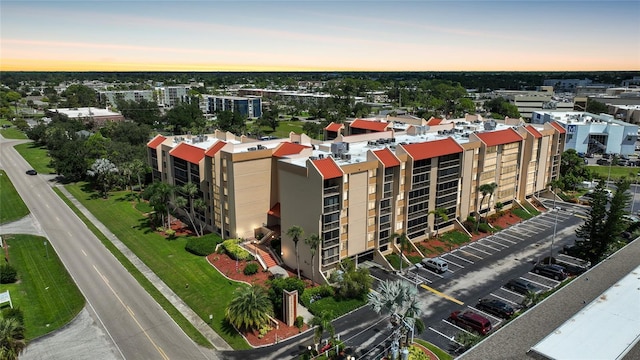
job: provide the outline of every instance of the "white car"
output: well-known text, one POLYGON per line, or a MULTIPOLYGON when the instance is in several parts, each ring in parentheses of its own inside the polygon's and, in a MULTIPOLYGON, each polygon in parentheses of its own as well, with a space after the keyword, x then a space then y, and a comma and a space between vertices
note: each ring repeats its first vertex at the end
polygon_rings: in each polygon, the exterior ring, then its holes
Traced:
POLYGON ((438 273, 443 273, 447 271, 448 269, 448 264, 446 261, 439 257, 436 257, 432 258, 425 258, 422 260, 422 264, 428 269, 438 273))

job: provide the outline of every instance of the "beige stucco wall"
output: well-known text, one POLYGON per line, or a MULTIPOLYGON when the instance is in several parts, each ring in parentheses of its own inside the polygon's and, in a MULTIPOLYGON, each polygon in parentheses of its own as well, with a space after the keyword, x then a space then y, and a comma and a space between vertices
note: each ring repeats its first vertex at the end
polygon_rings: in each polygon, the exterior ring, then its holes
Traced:
POLYGON ((271 170, 270 172, 271 158, 263 158, 250 161, 233 162, 228 164, 229 175, 232 179, 229 183, 229 208, 231 233, 240 238, 248 238, 254 236, 254 229, 262 226, 267 221, 267 212, 270 206, 271 170))
POLYGON ((366 250, 367 234, 368 193, 369 189, 367 171, 363 172, 348 174, 349 189, 348 192, 349 207, 348 214, 348 245, 347 247, 349 256, 362 252, 366 250))

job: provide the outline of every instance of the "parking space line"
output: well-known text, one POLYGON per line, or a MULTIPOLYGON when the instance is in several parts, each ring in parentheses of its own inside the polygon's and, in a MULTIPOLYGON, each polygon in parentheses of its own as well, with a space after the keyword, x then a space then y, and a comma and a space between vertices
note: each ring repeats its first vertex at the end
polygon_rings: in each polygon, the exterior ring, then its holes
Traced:
POLYGON ((553 220, 548 219, 550 220, 539 218, 541 219, 536 219, 536 223, 542 223, 548 226, 553 226, 555 222, 555 219, 553 220))
POLYGON ((512 294, 523 298, 524 300, 524 295, 521 294, 506 288, 506 287, 502 286, 504 287, 501 287, 502 290, 507 291, 507 292, 512 294))
POLYGON ((428 328, 437 334, 440 335, 448 340, 455 342, 459 345, 463 345, 455 341, 455 337, 451 336, 453 337, 448 336, 445 334, 431 327, 428 328))
POLYGON ((533 280, 528 279, 523 277, 519 277, 522 279, 529 282, 534 284, 538 286, 541 286, 546 288, 551 289, 552 287, 535 281, 533 280))
POLYGON ((460 305, 464 305, 465 304, 461 301, 441 292, 423 284, 419 285, 426 290, 427 290, 437 295, 460 305))
POLYGON ((488 255, 492 255, 493 254, 486 251, 480 249, 473 245, 476 245, 474 244, 470 244, 465 247, 466 248, 470 248, 480 252, 488 255))
MULTIPOLYGON (((463 268, 465 267, 454 262, 449 260, 449 259, 444 258, 444 256, 440 258, 442 258, 442 259, 451 264, 458 267, 463 268)), ((446 254, 449 255, 451 254, 446 254)))
MULTIPOLYGON (((472 264, 474 264, 474 262, 470 260, 463 258, 452 253, 447 254, 450 255, 454 257, 469 263, 472 264)), ((460 250, 455 250, 458 251, 460 250)))
POLYGON ((443 319, 444 322, 454 327, 455 328, 460 330, 469 334, 473 334, 463 328, 453 323, 443 319))
POLYGON ((522 239, 515 235, 510 234, 507 229, 506 231, 502 231, 498 234, 497 235, 502 239, 505 237, 503 236, 508 236, 508 237, 516 239, 516 241, 511 241, 506 239, 504 240, 509 241, 513 243, 514 244, 521 241, 522 239))
POLYGON ((493 293, 490 293, 490 295, 495 297, 506 302, 516 305, 520 305, 519 304, 515 302, 510 300, 497 295, 493 293))
POLYGON ((458 250, 460 251, 460 252, 465 254, 471 256, 475 257, 479 259, 483 259, 483 258, 477 255, 470 253, 466 251, 465 252, 462 248, 458 250))
POLYGON ((536 277, 542 278, 546 280, 550 281, 557 285, 558 284, 561 282, 551 278, 549 278, 539 274, 536 274, 536 273, 532 271, 528 273, 536 277))
POLYGON ((507 242, 511 244, 516 244, 517 242, 504 238, 504 235, 509 235, 507 234, 497 234, 493 235, 493 238, 496 238, 507 242))
POLYGON ((476 245, 480 246, 493 250, 494 252, 498 252, 499 251, 503 249, 498 249, 493 247, 489 244, 485 244, 483 240, 486 240, 486 238, 484 238, 477 241, 473 244, 476 245))
MULTIPOLYGON (((490 242, 497 245, 501 246, 505 248, 508 248, 508 246, 495 241, 489 238, 486 238, 482 239, 482 240, 490 242)), ((499 251, 503 249, 497 250, 499 249, 495 249, 498 251, 499 251)))
POLYGON ((473 311, 483 315, 488 318, 494 319, 496 323, 496 325, 500 324, 502 321, 502 319, 493 315, 490 314, 471 306, 468 306, 469 309, 473 310, 473 311))

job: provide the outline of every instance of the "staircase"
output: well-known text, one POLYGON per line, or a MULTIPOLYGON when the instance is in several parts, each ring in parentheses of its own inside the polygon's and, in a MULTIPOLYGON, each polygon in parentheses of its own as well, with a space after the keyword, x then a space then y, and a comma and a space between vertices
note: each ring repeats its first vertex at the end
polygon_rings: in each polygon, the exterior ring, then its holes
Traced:
POLYGON ((272 256, 270 252, 263 249, 261 245, 257 244, 255 239, 250 242, 246 242, 243 244, 244 248, 254 256, 256 256, 258 261, 263 267, 265 270, 275 266, 279 265, 277 260, 272 256))

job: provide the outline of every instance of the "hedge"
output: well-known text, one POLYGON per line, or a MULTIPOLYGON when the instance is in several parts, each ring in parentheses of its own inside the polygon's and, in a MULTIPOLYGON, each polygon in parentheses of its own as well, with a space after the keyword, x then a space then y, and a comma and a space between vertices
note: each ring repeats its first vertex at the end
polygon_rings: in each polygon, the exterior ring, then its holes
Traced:
POLYGON ((253 260, 254 258, 250 253, 239 245, 240 241, 239 239, 231 239, 223 241, 222 245, 228 255, 235 260, 253 260))
POLYGON ((244 275, 252 275, 257 273, 258 271, 258 264, 254 262, 250 262, 249 264, 248 262, 243 270, 244 275))
POLYGON ((189 237, 185 246, 185 250, 195 255, 202 256, 206 256, 214 252, 217 244, 214 240, 210 238, 198 237, 189 237))

